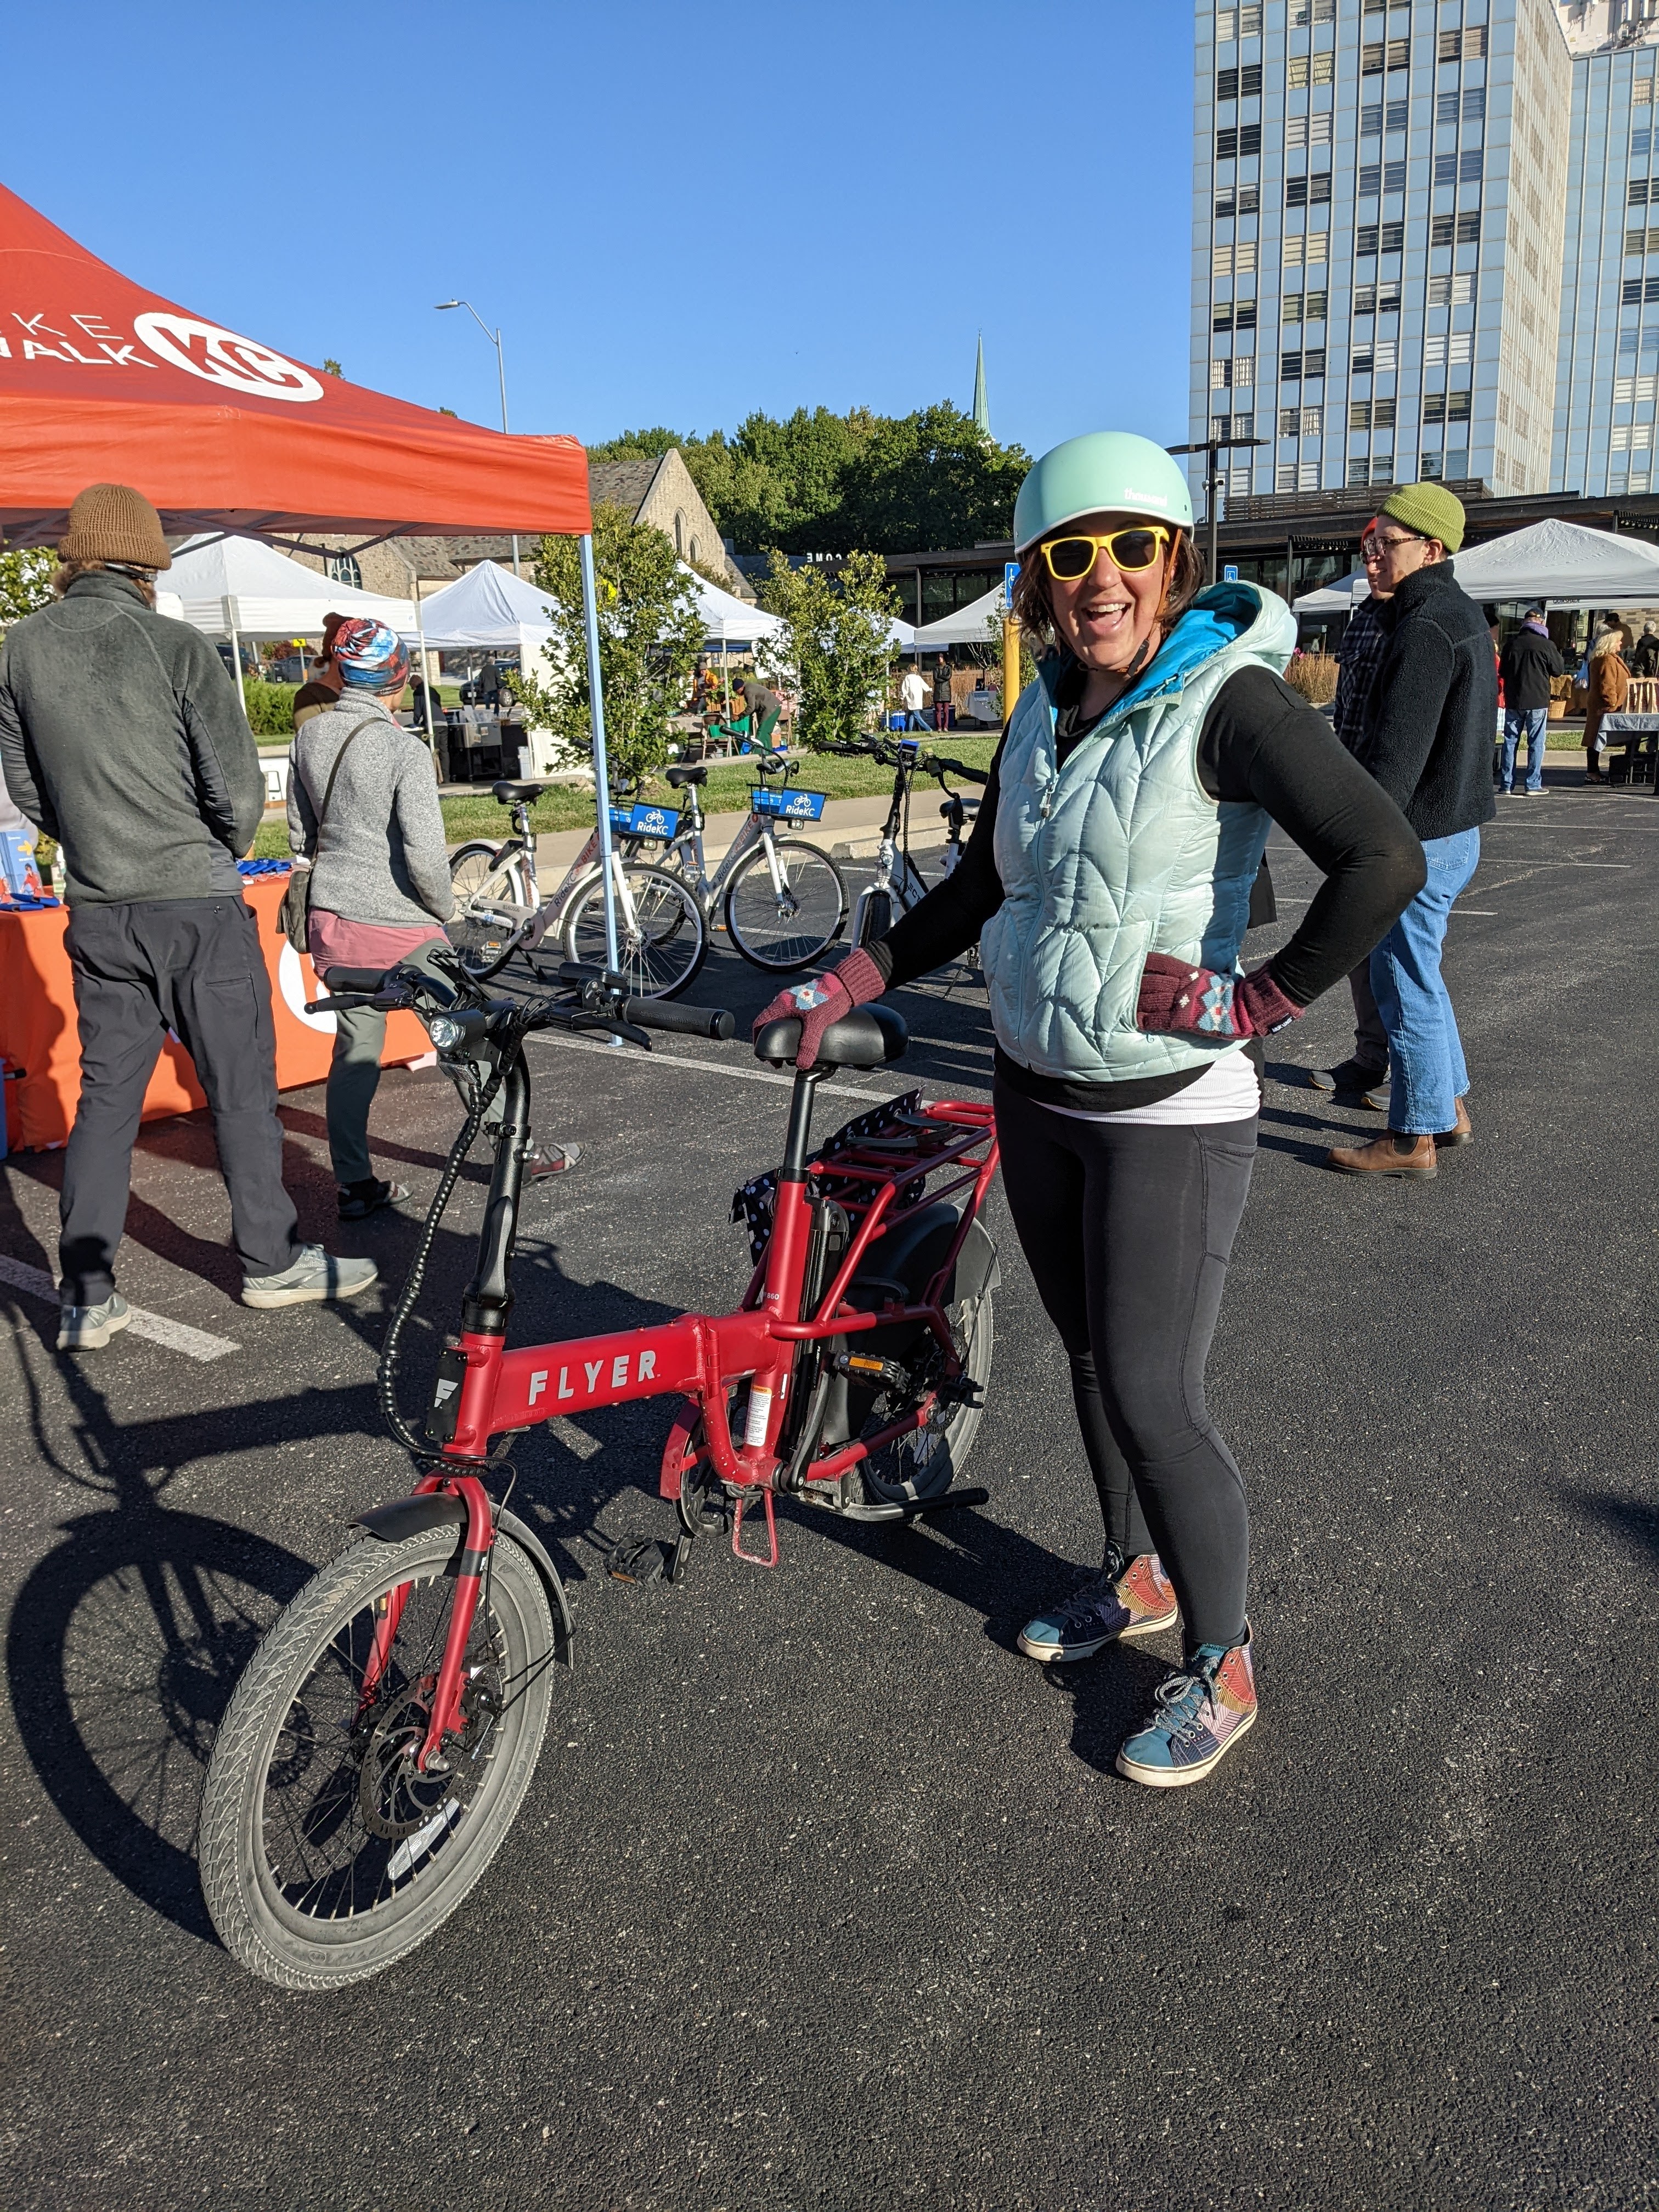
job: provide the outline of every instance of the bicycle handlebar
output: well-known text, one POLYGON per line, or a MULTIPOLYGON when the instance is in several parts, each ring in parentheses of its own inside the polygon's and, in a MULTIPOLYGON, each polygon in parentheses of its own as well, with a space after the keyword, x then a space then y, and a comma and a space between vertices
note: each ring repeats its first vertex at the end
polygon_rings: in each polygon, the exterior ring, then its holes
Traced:
POLYGON ((736 1018, 728 1010, 647 1000, 630 999, 623 1002, 621 1012, 625 1019, 644 1029, 695 1036, 721 1042, 729 1041, 736 1032, 736 1018))

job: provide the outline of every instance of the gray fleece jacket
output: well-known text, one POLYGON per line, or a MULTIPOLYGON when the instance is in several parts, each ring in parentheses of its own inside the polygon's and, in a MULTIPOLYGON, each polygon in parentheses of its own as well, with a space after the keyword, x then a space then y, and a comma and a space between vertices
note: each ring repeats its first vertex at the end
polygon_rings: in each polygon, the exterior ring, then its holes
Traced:
POLYGON ((399 726, 382 704, 344 694, 336 705, 310 718, 295 735, 287 813, 291 848, 300 859, 314 855, 310 904, 355 921, 404 927, 447 921, 454 911, 445 832, 430 751, 422 739, 399 726), (344 757, 318 842, 318 823, 331 768, 349 733, 364 723, 344 757))
POLYGON ((62 848, 70 905, 240 896, 235 860, 252 846, 264 810, 264 776, 234 684, 212 643, 191 627, 154 612, 135 581, 102 570, 76 579, 62 599, 11 628, 0 651, 0 766, 15 805, 62 848))

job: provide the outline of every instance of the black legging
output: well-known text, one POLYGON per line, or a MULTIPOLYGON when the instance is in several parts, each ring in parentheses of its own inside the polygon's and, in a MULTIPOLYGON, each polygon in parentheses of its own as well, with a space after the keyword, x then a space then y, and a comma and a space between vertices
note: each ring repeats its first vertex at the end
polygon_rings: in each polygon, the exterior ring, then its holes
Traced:
POLYGON ((1256 1119, 1195 1127, 1119 1126, 1066 1117, 1031 1101, 998 1079, 994 1103, 1004 1181, 1016 1228, 1042 1302, 1069 1356, 1078 1418, 1110 1540, 1129 1555, 1156 1549, 1180 1599, 1187 1644, 1232 1644, 1243 1637, 1249 1555, 1248 1514, 1240 1473, 1206 1408, 1203 1378, 1231 1248, 1248 1192, 1256 1143, 1256 1119))

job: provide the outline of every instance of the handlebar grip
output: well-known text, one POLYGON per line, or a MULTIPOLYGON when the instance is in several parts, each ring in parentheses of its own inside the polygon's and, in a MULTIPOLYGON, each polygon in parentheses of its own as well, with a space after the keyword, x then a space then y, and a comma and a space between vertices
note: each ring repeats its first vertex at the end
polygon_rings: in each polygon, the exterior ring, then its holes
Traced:
POLYGON ((644 1029, 696 1036, 721 1042, 732 1039, 736 1029, 735 1017, 727 1010, 637 999, 626 1000, 622 1011, 626 1019, 644 1029))
POLYGON ((385 969, 372 969, 337 966, 324 971, 322 980, 331 993, 379 993, 387 972, 385 969))
POLYGON ((988 771, 974 769, 961 762, 943 757, 935 757, 935 765, 939 768, 957 775, 965 780, 983 787, 989 783, 988 771))

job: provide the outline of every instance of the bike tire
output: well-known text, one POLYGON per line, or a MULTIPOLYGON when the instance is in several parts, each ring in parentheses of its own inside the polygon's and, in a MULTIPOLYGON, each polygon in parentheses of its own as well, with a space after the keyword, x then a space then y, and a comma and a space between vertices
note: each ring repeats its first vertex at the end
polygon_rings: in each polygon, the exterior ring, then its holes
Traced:
POLYGON ((848 888, 838 867, 828 854, 805 840, 781 837, 775 840, 775 851, 787 866, 786 888, 793 898, 799 884, 801 893, 790 914, 782 913, 772 883, 765 846, 761 844, 735 870, 725 893, 723 914, 728 937, 743 958, 766 973, 787 973, 806 967, 821 958, 840 938, 849 908, 848 888), (799 921, 801 927, 791 930, 786 925, 799 921))
MULTIPOLYGON (((859 1465, 867 1503, 910 1504, 943 1496, 957 1478, 975 1439, 985 1410, 982 1405, 954 1407, 942 1427, 916 1430, 859 1465)), ((967 1375, 988 1388, 994 1346, 994 1290, 988 1284, 974 1301, 962 1301, 945 1310, 967 1375)), ((887 1412, 872 1417, 872 1426, 895 1417, 887 1412)))
MULTIPOLYGON (((624 935, 623 918, 619 915, 618 965, 634 997, 672 1000, 690 985, 702 968, 708 949, 708 930, 702 905, 681 875, 653 864, 625 860, 621 865, 635 910, 635 927, 624 935)), ((578 889, 562 919, 565 958, 602 966, 608 965, 601 877, 596 870, 591 880, 578 889)))
POLYGON ((485 841, 474 841, 459 848, 449 862, 458 910, 445 928, 462 966, 476 981, 489 981, 504 965, 513 951, 513 933, 531 903, 521 860, 516 854, 497 866, 498 847, 485 841))
POLYGON ((505 1841, 530 1784, 550 1712, 556 1632, 545 1589, 533 1562, 511 1538, 497 1535, 468 1648, 469 1728, 447 1779, 411 1779, 394 1748, 418 1726, 418 1702, 424 1666, 435 1673, 460 1540, 447 1525, 392 1545, 365 1538, 325 1566, 275 1620, 233 1693, 210 1759, 197 1844, 204 1899, 215 1927, 230 1954, 256 1976, 289 1990, 337 1988, 380 1972, 423 1942, 463 1903, 505 1841), (410 1588, 380 1693, 364 1709, 354 1653, 365 1655, 377 1603, 403 1583, 410 1588), (365 1819, 365 1800, 413 1809, 421 1825, 394 1826, 377 1810, 381 1832, 365 1819))

